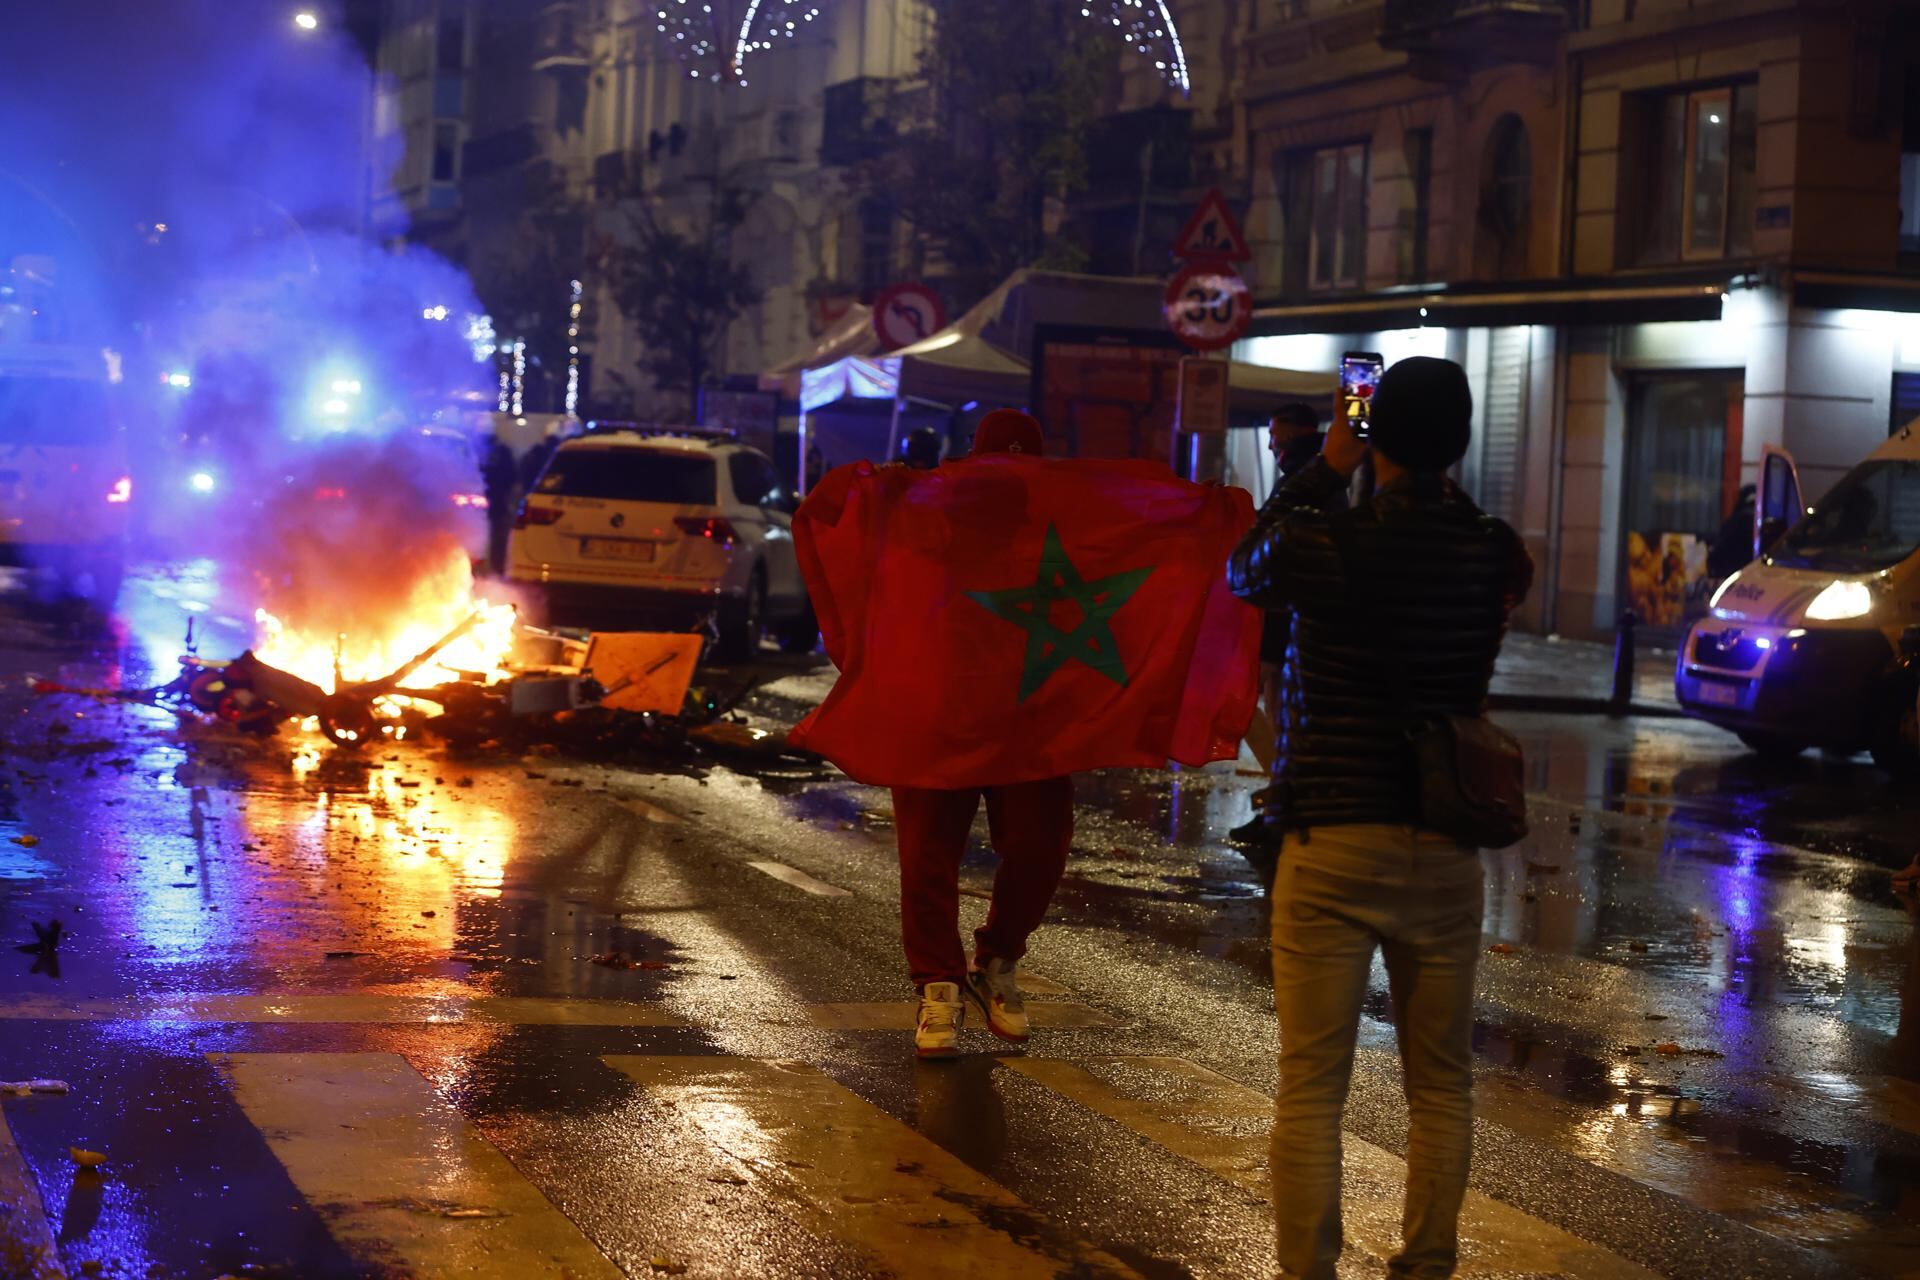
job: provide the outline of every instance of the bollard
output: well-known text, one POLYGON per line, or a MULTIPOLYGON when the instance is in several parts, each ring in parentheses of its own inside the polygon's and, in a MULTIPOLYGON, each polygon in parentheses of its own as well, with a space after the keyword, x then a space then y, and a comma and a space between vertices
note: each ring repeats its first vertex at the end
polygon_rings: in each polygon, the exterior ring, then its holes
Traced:
POLYGON ((1634 688, 1635 636, 1638 620, 1636 613, 1630 608, 1623 611, 1617 625, 1610 698, 1610 710, 1612 714, 1625 714, 1632 701, 1634 688))

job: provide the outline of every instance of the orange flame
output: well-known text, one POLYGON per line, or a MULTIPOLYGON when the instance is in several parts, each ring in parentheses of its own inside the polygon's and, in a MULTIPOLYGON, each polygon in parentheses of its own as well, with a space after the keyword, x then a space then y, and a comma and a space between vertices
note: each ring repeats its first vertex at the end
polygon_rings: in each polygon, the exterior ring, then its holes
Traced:
POLYGON ((513 647, 516 612, 512 604, 486 601, 475 594, 470 562, 464 552, 454 547, 440 565, 417 581, 406 594, 404 607, 340 636, 302 627, 297 619, 283 619, 263 608, 255 610, 260 637, 254 651, 263 662, 301 677, 327 691, 335 690, 336 653, 341 678, 348 684, 381 678, 402 666, 478 611, 476 623, 401 682, 401 688, 428 689, 478 672, 488 684, 502 678, 513 647))

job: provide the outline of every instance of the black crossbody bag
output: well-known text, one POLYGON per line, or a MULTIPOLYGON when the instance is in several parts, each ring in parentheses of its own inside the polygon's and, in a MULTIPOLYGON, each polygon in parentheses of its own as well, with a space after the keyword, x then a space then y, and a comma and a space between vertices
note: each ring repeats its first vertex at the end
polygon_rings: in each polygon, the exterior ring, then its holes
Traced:
MULTIPOLYGON (((1396 705, 1409 711, 1405 730, 1419 778, 1420 825, 1475 848, 1502 849, 1521 841, 1528 833, 1524 781, 1524 755, 1518 740, 1482 715, 1420 715, 1410 711, 1418 705, 1401 656, 1404 650, 1399 629, 1382 614, 1372 594, 1355 595, 1364 618, 1386 649, 1374 653, 1396 705)), ((1338 513, 1328 523, 1349 591, 1359 592, 1349 513, 1338 513)))

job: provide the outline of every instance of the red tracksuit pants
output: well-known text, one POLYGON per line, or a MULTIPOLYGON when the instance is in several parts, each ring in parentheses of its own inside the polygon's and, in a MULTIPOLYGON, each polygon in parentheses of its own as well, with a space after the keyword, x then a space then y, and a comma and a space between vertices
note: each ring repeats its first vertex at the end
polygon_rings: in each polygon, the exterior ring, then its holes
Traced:
POLYGON ((892 792, 901 868, 901 909, 903 941, 914 984, 963 980, 968 966, 958 933, 959 902, 958 873, 981 796, 985 794, 992 844, 999 858, 987 922, 975 932, 976 958, 1017 961, 1025 954, 1027 940, 1042 920, 1064 871, 1073 829, 1072 781, 1064 777, 983 789, 947 790, 896 787, 892 792))

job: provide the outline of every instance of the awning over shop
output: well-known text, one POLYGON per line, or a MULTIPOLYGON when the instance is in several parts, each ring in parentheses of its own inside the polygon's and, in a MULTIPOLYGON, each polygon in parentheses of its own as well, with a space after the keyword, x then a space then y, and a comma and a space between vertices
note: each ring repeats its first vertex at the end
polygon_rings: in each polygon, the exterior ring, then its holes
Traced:
POLYGON ((881 343, 873 328, 871 308, 854 302, 845 315, 806 353, 788 360, 764 372, 758 380, 761 391, 778 391, 789 398, 797 399, 800 394, 800 376, 803 370, 826 365, 850 356, 866 356, 878 354, 881 343))
POLYGON ((1260 365, 1237 361, 1232 363, 1229 374, 1229 387, 1232 404, 1236 409, 1248 406, 1273 405, 1288 399, 1312 400, 1332 396, 1338 387, 1338 373, 1333 371, 1306 371, 1260 365))
POLYGON ((1791 277, 1792 301, 1797 306, 1819 309, 1848 309, 1905 312, 1920 312, 1920 278, 1903 278, 1886 274, 1872 275, 1827 271, 1795 271, 1791 277))
POLYGON ((1732 283, 1723 275, 1717 279, 1554 282, 1551 286, 1445 287, 1412 286, 1359 297, 1259 307, 1254 310, 1250 336, 1302 333, 1348 333, 1424 327, 1453 328, 1530 324, 1579 325, 1720 319, 1722 300, 1732 283))

